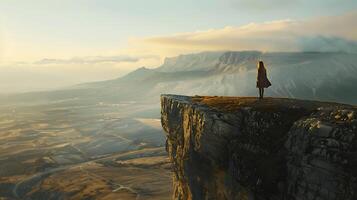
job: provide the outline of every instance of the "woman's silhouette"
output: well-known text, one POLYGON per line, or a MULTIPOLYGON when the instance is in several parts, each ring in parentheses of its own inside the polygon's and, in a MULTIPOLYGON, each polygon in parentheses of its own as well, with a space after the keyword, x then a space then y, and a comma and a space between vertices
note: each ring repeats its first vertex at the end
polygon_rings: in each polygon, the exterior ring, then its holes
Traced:
POLYGON ((271 84, 267 77, 266 69, 265 69, 263 61, 259 61, 258 64, 258 69, 257 82, 256 87, 259 88, 259 98, 262 99, 263 99, 264 95, 264 88, 267 88, 272 85, 271 84))

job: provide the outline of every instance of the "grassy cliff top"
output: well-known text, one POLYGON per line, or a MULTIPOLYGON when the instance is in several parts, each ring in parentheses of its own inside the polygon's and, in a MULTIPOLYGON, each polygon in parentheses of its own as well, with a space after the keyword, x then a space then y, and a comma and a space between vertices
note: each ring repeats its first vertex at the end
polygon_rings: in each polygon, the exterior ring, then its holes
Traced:
POLYGON ((332 102, 322 102, 318 101, 302 100, 286 98, 277 98, 267 97, 261 100, 255 97, 240 97, 218 96, 193 96, 192 99, 193 102, 203 104, 212 108, 224 111, 234 111, 241 108, 248 107, 260 110, 267 110, 265 111, 273 110, 301 108, 307 110, 314 110, 320 107, 331 107, 331 106, 335 107, 337 106, 342 108, 345 107, 354 107, 350 105, 336 103, 332 102))

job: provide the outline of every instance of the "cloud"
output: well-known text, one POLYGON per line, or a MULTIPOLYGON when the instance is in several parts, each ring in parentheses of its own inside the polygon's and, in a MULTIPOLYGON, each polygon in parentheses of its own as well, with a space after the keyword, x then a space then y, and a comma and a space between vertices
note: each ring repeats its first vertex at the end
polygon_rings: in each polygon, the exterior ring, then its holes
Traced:
MULTIPOLYGON (((23 62, 0 62, 0 93, 4 93, 25 92, 37 90, 44 90, 60 88, 74 85, 80 83, 113 79, 117 78, 126 74, 139 67, 146 66, 157 66, 160 61, 159 57, 151 55, 142 55, 137 54, 136 56, 94 56, 86 57, 86 56, 74 59, 43 59, 36 62, 31 62, 27 61, 23 62), (115 57, 125 57, 136 58, 137 62, 134 62, 135 59, 119 59, 115 57)), ((128 55, 119 53, 116 55, 128 55)))
POLYGON ((339 38, 331 37, 326 37, 319 36, 315 37, 305 37, 299 38, 300 49, 303 51, 309 51, 328 52, 337 51, 344 52, 357 53, 357 42, 339 38))
POLYGON ((141 59, 137 57, 123 56, 89 56, 87 57, 77 57, 69 59, 49 59, 47 58, 34 62, 34 64, 44 65, 57 64, 92 64, 109 63, 113 63, 132 62, 137 62, 141 59))
POLYGON ((356 11, 339 16, 334 16, 314 18, 309 20, 299 21, 289 19, 262 23, 252 23, 242 26, 229 26, 219 29, 214 29, 203 31, 180 33, 168 36, 161 36, 151 37, 135 40, 142 46, 146 45, 147 49, 154 50, 169 54, 175 54, 212 50, 210 51, 221 50, 250 50, 273 51, 336 51, 357 52, 357 19, 357 11, 356 11))

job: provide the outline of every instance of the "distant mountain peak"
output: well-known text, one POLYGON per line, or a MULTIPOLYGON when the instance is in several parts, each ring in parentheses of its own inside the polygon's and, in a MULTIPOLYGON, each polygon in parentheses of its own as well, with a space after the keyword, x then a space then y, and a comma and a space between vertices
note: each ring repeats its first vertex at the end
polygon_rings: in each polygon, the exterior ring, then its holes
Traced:
POLYGON ((157 71, 166 72, 192 71, 208 71, 211 69, 213 69, 218 62, 220 57, 224 52, 220 51, 216 51, 218 52, 205 52, 189 54, 180 55, 175 57, 171 57, 165 58, 164 62, 161 66, 156 69, 157 71))

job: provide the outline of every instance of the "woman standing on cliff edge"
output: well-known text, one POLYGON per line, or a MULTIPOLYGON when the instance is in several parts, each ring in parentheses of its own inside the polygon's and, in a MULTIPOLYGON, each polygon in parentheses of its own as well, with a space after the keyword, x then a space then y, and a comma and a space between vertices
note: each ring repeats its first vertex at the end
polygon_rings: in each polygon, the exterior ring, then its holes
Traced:
POLYGON ((264 88, 267 88, 272 85, 271 84, 267 77, 266 68, 265 69, 263 61, 259 61, 258 64, 258 69, 257 82, 256 87, 259 88, 259 98, 262 99, 263 99, 264 95, 264 88))

